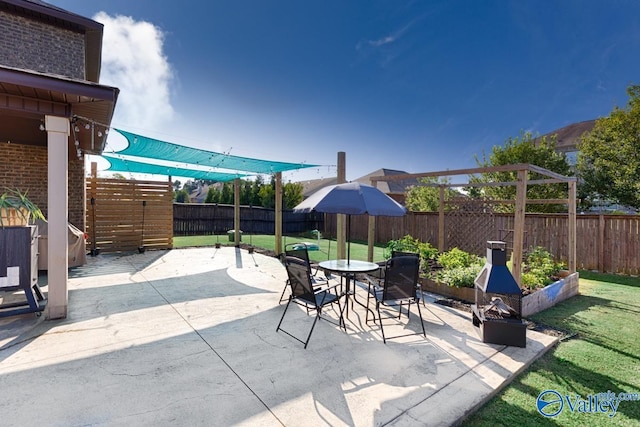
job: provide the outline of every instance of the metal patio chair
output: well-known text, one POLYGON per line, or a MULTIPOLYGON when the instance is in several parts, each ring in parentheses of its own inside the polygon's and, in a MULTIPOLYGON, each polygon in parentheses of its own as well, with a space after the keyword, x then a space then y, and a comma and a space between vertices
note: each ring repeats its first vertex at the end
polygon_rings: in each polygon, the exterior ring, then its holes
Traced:
MULTIPOLYGON (((402 305, 407 305, 407 318, 410 318, 411 304, 415 303, 417 307, 422 331, 422 335, 426 337, 426 333, 420 307, 420 300, 417 294, 418 289, 419 269, 420 259, 415 256, 401 256, 391 258, 386 262, 384 275, 380 288, 371 290, 376 302, 376 307, 384 344, 388 338, 385 336, 381 306, 398 306, 398 314, 397 319, 401 319, 402 309, 402 305)), ((411 333, 389 337, 389 339, 412 335, 419 335, 420 331, 411 333)), ((391 318, 391 316, 387 316, 383 319, 391 318)))
MULTIPOLYGON (((369 286, 369 290, 368 301, 373 295, 375 290, 379 290, 382 288, 382 284, 384 280, 385 268, 387 261, 383 261, 378 263, 380 265, 380 269, 377 271, 372 273, 368 273, 365 278, 369 286)), ((403 256, 410 256, 417 257, 420 261, 420 254, 415 252, 403 251, 392 251, 391 258, 403 256)), ((419 294, 419 298, 422 302, 423 306, 426 307, 422 291, 422 287, 420 282, 418 278, 417 287, 420 292, 419 294)), ((367 301, 367 305, 370 303, 367 301)))
MULTIPOLYGON (((324 276, 318 274, 320 270, 317 263, 311 261, 309 257, 308 251, 305 245, 301 243, 286 244, 284 253, 279 256, 284 265, 285 257, 295 257, 306 263, 313 283, 314 287, 323 286, 328 284, 328 280, 327 273, 324 273, 324 276)), ((285 294, 289 286, 289 280, 287 280, 284 287, 279 300, 279 304, 286 300, 285 294)))
POLYGON ((291 289, 291 294, 275 332, 282 331, 303 344, 306 350, 309 341, 318 319, 322 318, 342 328, 346 331, 346 326, 344 321, 343 312, 346 305, 340 304, 340 298, 345 295, 338 291, 339 283, 318 289, 314 289, 313 283, 309 271, 308 265, 300 260, 300 258, 291 256, 286 256, 284 260, 285 265, 289 279, 288 283, 291 289), (302 306, 306 308, 308 313, 315 310, 316 314, 306 340, 302 340, 281 327, 288 309, 292 302, 302 306), (339 318, 337 323, 331 319, 321 316, 323 308, 336 303, 338 304, 339 318))

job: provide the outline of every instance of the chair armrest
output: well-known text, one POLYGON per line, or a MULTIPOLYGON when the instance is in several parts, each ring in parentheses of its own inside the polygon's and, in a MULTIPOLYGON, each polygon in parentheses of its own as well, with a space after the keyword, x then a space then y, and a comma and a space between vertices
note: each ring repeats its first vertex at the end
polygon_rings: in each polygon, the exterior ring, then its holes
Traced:
POLYGON ((342 285, 340 283, 336 283, 331 285, 327 284, 327 286, 323 285, 314 290, 314 294, 319 294, 319 293, 328 291, 338 287, 342 285))

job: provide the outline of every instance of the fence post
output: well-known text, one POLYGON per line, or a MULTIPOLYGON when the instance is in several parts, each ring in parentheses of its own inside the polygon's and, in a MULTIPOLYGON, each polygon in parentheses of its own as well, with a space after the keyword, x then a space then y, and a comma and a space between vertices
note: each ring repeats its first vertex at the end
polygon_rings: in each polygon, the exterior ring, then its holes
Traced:
POLYGON ((598 242, 598 268, 599 272, 604 273, 605 271, 605 264, 604 260, 605 250, 605 229, 606 227, 604 215, 600 213, 599 217, 598 228, 599 241, 598 242))

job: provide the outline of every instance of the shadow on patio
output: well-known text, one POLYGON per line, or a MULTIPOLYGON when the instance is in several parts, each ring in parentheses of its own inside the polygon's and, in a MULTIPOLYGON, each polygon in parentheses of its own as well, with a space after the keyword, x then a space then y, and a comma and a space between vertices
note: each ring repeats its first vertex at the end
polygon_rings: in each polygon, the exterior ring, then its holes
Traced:
MULTIPOLYGON (((6 392, 1 405, 4 425, 26 425, 32 421, 34 400, 48 423, 62 425, 124 424, 239 425, 449 425, 480 403, 551 345, 555 339, 529 331, 526 349, 480 343, 467 314, 431 303, 423 312, 428 339, 416 335, 383 343, 377 326, 364 324, 364 310, 357 306, 347 322, 347 334, 327 322, 318 322, 307 351, 296 341, 274 329, 285 306, 277 304, 287 274, 278 260, 229 247, 218 250, 202 248, 156 252, 115 257, 104 274, 96 274, 90 264, 105 262, 98 258, 85 267, 87 273, 70 279, 69 317, 62 321, 34 321, 30 315, 3 320, 8 323, 22 322, 0 334, 0 383, 6 392)), ((285 320, 289 326, 306 332, 312 320, 302 309, 292 310, 285 320)), ((420 327, 414 317, 409 327, 420 327)))

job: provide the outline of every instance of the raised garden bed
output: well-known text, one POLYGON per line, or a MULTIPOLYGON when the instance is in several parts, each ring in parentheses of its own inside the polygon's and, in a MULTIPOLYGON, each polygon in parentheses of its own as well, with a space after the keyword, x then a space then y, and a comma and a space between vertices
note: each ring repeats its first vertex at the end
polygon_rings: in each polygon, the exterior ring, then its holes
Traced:
MULTIPOLYGON (((545 287, 522 297, 522 316, 527 317, 544 310, 579 293, 579 273, 568 274, 559 280, 545 287)), ((446 298, 454 299, 470 304, 474 303, 475 297, 474 292, 474 288, 458 287, 453 287, 425 278, 421 278, 421 283, 423 291, 441 295, 446 298)))
POLYGON ((567 275, 559 280, 543 288, 522 297, 522 316, 527 317, 537 313, 555 305, 560 302, 578 294, 579 292, 579 273, 575 272, 567 275))
POLYGON ((474 302, 475 297, 474 288, 449 286, 443 283, 437 282, 427 278, 421 278, 420 280, 423 292, 424 291, 463 301, 470 304, 474 302))

